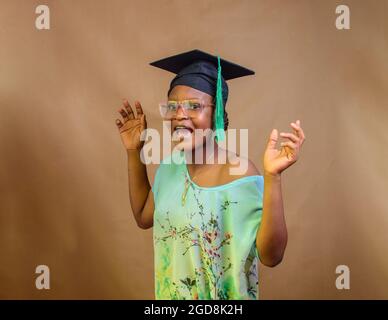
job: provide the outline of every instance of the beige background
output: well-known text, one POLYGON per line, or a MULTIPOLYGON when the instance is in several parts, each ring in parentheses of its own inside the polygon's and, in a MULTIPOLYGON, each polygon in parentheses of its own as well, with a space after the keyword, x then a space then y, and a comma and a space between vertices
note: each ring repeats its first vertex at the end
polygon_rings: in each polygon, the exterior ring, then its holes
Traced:
MULTIPOLYGON (((44 1, 51 8, 51 30, 35 30, 35 8, 41 1, 2 0, 0 9, 0 298, 153 299, 153 263, 152 228, 146 231, 138 229, 132 216, 127 191, 126 156, 114 123, 121 98, 138 99, 143 103, 150 127, 161 129, 157 103, 164 98, 173 75, 149 66, 148 62, 197 47, 256 70, 255 76, 230 81, 229 115, 231 128, 248 128, 250 135, 250 157, 262 171, 262 154, 271 129, 289 130, 289 122, 300 119, 307 137, 300 160, 283 174, 285 211, 289 233, 289 244, 282 264, 273 269, 260 266, 260 295, 262 299, 304 299, 388 298, 388 207, 387 134, 388 112, 388 0, 346 1, 351 11, 351 30, 341 32, 335 28, 335 8, 343 1, 290 1, 286 0, 246 1, 225 0, 219 1, 72 1, 68 0, 44 1), (35 290, 35 267, 41 264, 49 265, 51 272, 51 290, 35 290), (340 291, 335 288, 335 267, 345 263, 351 270, 350 291, 340 291)), ((156 166, 149 166, 149 177, 152 182, 156 166)))

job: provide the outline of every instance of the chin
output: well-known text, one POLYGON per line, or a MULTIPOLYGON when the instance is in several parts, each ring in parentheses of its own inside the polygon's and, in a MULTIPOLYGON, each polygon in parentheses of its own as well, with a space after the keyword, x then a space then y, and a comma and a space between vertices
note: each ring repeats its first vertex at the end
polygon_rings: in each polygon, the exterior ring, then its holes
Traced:
POLYGON ((203 147, 204 143, 201 139, 201 141, 195 141, 194 135, 191 139, 183 139, 179 142, 177 141, 173 141, 173 148, 176 150, 184 150, 185 152, 192 151, 196 149, 199 149, 203 147))
POLYGON ((195 147, 195 142, 190 140, 189 141, 185 141, 183 140, 179 142, 178 141, 174 141, 173 143, 173 147, 175 150, 179 150, 190 151, 194 149, 195 147))
POLYGON ((193 132, 193 130, 179 130, 175 131, 174 129, 172 136, 172 142, 174 150, 184 150, 185 152, 192 151, 198 149, 198 151, 202 151, 199 149, 203 148, 206 142, 207 137, 200 133, 193 132))

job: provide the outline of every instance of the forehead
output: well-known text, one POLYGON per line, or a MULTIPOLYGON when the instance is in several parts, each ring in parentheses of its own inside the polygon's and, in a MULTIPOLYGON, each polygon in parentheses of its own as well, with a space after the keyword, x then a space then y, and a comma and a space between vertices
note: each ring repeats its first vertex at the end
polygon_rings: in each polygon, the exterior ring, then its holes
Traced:
POLYGON ((207 101, 211 101, 213 97, 207 93, 203 92, 191 87, 183 85, 176 85, 171 91, 169 95, 169 99, 178 100, 191 99, 196 98, 201 99, 207 101))

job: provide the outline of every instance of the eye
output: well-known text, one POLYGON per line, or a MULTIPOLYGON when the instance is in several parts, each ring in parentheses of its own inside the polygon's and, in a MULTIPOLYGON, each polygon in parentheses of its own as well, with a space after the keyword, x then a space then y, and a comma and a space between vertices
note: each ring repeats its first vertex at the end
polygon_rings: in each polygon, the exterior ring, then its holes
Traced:
POLYGON ((201 105, 199 102, 191 101, 189 105, 190 105, 190 109, 195 110, 200 109, 201 105))
POLYGON ((173 102, 168 102, 167 106, 169 110, 175 111, 176 109, 177 103, 173 102))

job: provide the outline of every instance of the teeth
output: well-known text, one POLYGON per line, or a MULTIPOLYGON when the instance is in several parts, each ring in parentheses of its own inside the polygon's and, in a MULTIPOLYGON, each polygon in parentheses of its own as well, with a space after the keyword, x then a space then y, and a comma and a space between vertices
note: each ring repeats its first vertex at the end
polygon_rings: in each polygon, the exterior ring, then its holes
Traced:
POLYGON ((186 129, 190 131, 191 131, 191 129, 187 127, 181 126, 177 126, 177 128, 176 126, 174 130, 182 129, 186 129))
POLYGON ((178 137, 191 136, 192 134, 193 129, 184 126, 176 126, 174 130, 174 135, 175 133, 178 137))

